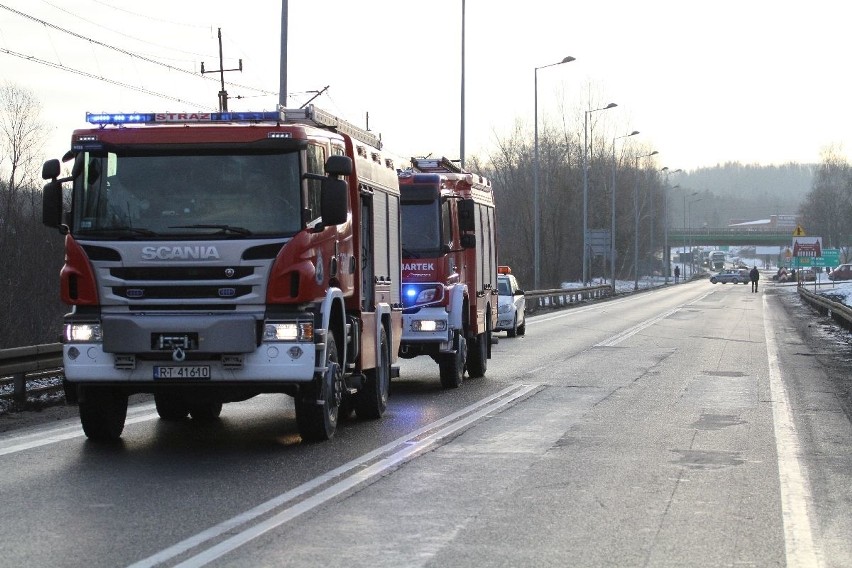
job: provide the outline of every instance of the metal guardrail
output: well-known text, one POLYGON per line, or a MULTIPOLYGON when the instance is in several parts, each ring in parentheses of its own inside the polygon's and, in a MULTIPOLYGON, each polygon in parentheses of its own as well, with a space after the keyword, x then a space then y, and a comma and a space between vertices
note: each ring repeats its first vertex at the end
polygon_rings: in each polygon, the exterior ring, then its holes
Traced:
POLYGON ((852 308, 842 303, 833 301, 825 296, 806 290, 804 286, 800 286, 798 290, 801 299, 817 309, 821 313, 828 315, 841 325, 848 329, 852 329, 852 308))
POLYGON ((613 288, 609 285, 599 285, 589 287, 569 289, 554 289, 534 291, 528 291, 525 293, 526 301, 526 311, 531 314, 540 309, 558 309, 589 300, 605 298, 613 296, 613 288))
POLYGON ((10 398, 17 402, 26 402, 28 395, 41 394, 48 391, 55 390, 55 387, 36 387, 28 384, 28 378, 42 377, 46 374, 52 373, 61 374, 63 365, 61 344, 55 343, 5 349, 0 350, 0 390, 8 392, 0 392, 0 398, 10 398))
MULTIPOLYGON (((58 387, 38 387, 28 383, 28 379, 35 379, 49 374, 62 375, 62 345, 58 343, 5 349, 0 349, 0 398, 11 399, 17 402, 25 402, 28 396, 41 394, 58 389, 58 387)), ((556 309, 568 307, 586 301, 606 298, 614 296, 612 287, 608 285, 598 285, 584 288, 526 291, 526 304, 528 313, 534 313, 539 310, 556 309)), ((821 295, 810 292, 803 287, 799 287, 799 295, 805 301, 847 328, 852 330, 852 308, 841 303, 833 301, 821 295)))

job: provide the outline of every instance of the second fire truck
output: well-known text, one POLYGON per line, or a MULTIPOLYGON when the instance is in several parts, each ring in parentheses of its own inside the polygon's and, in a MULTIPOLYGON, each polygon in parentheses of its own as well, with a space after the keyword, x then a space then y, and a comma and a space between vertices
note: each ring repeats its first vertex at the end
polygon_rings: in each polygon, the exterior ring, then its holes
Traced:
POLYGON ((497 270, 495 205, 490 181, 480 176, 464 171, 448 159, 411 158, 411 167, 400 173, 399 182, 402 199, 403 301, 403 327, 400 354, 404 359, 426 354, 438 362, 442 386, 449 388, 460 387, 465 370, 471 378, 484 376, 491 353, 491 335, 497 319, 497 270))

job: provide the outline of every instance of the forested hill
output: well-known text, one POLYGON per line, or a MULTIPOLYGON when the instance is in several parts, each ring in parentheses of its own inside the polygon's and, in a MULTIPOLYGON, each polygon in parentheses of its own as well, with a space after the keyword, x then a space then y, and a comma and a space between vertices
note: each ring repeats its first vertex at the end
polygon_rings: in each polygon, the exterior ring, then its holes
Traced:
POLYGON ((778 166, 745 165, 734 162, 710 168, 703 168, 670 175, 669 180, 670 185, 678 185, 688 191, 698 192, 707 199, 694 205, 696 216, 711 224, 725 224, 732 219, 754 219, 767 218, 773 214, 796 214, 806 195, 811 189, 817 165, 792 163, 778 166))
POLYGON ((814 164, 805 164, 791 163, 779 166, 744 165, 736 162, 732 162, 710 168, 705 168, 682 172, 677 179, 671 178, 671 182, 700 191, 708 190, 719 197, 731 196, 750 198, 762 198, 800 203, 811 188, 813 176, 818 166, 814 164))

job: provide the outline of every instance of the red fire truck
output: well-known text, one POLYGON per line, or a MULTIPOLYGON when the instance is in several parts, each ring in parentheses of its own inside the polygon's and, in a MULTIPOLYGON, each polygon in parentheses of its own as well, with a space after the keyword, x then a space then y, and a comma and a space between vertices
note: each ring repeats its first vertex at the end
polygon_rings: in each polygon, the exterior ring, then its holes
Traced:
POLYGON ((68 399, 78 401, 82 426, 89 439, 117 439, 123 430, 129 394, 152 392, 161 420, 216 420, 224 402, 240 401, 262 393, 285 393, 294 397, 297 427, 304 440, 325 440, 335 435, 339 415, 354 410, 361 418, 379 418, 385 410, 401 336, 400 248, 398 166, 381 150, 381 139, 314 107, 269 112, 88 114, 93 127, 74 131, 66 161, 73 161, 69 176, 61 179, 59 159, 44 163, 43 221, 65 234, 66 263, 61 271, 61 297, 72 309, 64 321, 64 367, 68 399), (62 184, 70 182, 70 199, 64 203, 62 184))
POLYGON ((497 271, 495 207, 491 185, 486 178, 464 171, 447 158, 435 159, 412 158, 410 167, 400 173, 399 181, 402 198, 403 296, 403 328, 400 354, 404 359, 427 354, 439 364, 441 384, 446 388, 460 387, 465 369, 471 378, 485 375, 491 352, 491 333, 497 319, 497 271))

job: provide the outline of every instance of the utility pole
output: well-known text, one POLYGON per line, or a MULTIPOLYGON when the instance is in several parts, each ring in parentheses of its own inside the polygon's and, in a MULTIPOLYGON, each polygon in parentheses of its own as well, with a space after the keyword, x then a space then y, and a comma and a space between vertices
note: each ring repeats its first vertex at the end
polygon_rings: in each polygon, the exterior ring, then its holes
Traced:
POLYGON ((288 60, 287 56, 288 34, 288 0, 282 0, 281 27, 280 69, 279 106, 287 108, 287 98, 288 94, 287 87, 287 64, 288 60))
POLYGON ((221 89, 218 94, 219 102, 219 108, 220 112, 228 112, 228 95, 224 83, 224 72, 229 71, 242 71, 242 59, 239 59, 239 67, 236 69, 224 69, 223 60, 222 39, 221 28, 218 28, 219 59, 220 63, 219 69, 207 71, 205 68, 204 62, 201 63, 201 73, 219 73, 221 89))

